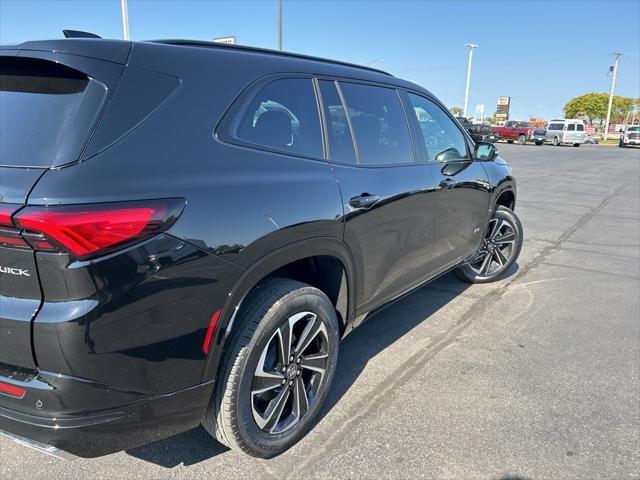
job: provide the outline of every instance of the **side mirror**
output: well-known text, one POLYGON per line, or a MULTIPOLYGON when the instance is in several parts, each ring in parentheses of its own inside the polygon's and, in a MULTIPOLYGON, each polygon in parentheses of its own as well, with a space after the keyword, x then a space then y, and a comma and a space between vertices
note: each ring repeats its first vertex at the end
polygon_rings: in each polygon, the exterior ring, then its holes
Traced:
POLYGON ((494 143, 479 142, 475 144, 474 159, 480 161, 492 161, 498 154, 499 152, 494 143))

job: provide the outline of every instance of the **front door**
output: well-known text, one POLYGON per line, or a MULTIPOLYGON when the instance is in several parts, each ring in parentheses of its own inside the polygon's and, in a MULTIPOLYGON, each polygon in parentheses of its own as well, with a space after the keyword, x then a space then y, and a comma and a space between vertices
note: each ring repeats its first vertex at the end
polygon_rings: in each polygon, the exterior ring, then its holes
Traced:
POLYGON ((449 268, 474 253, 479 247, 483 237, 489 211, 490 191, 488 176, 482 164, 473 160, 466 136, 449 115, 436 103, 424 96, 408 92, 407 101, 414 110, 418 133, 423 135, 424 153, 428 167, 437 184, 437 208, 435 216, 435 232, 436 236, 432 261, 441 269, 449 268))

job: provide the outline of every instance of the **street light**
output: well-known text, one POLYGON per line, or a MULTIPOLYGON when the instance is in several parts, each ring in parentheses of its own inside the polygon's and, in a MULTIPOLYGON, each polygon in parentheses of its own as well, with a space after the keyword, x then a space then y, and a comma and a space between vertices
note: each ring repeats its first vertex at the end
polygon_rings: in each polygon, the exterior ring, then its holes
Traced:
POLYGON ((123 25, 123 32, 124 40, 128 40, 130 39, 129 30, 128 11, 127 0, 121 0, 122 19, 123 25))
POLYGON ((477 45, 469 43, 464 45, 469 48, 469 54, 468 65, 466 86, 464 104, 463 113, 463 117, 467 118, 467 112, 469 92, 470 87, 471 69, 472 64, 473 50, 479 46, 477 45))
POLYGON ((608 137, 608 134, 610 118, 614 93, 617 71, 619 60, 622 55, 619 51, 614 53, 615 59, 614 65, 609 68, 613 73, 612 77, 612 81, 609 99, 608 105, 607 114, 605 125, 605 129, 603 133, 603 139, 606 141, 608 137))

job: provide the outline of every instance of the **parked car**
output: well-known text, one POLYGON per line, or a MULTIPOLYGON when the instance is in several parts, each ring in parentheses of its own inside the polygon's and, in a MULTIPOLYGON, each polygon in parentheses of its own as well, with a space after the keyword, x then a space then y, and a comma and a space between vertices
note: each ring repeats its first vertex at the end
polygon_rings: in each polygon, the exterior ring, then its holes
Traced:
POLYGON ((538 127, 533 130, 530 137, 531 141, 533 141, 537 146, 542 145, 546 140, 546 129, 544 128, 540 128, 538 127))
POLYGON ((585 133, 584 123, 582 120, 564 119, 559 120, 552 120, 547 126, 546 140, 557 146, 564 144, 571 144, 576 147, 578 147, 583 143, 585 143, 586 134, 585 133))
POLYGON ((22 444, 53 455, 95 457, 155 441, 201 425, 227 447, 265 459, 282 453, 304 436, 322 409, 337 366, 339 340, 389 302, 452 269, 466 282, 484 283, 502 277, 516 261, 522 245, 522 227, 515 213, 516 183, 511 170, 492 144, 475 143, 434 95, 415 84, 371 68, 283 52, 189 40, 137 42, 74 38, 31 42, 0 49, 0 100, 2 104, 0 156, 0 432, 22 444))
POLYGON ((587 144, 599 144, 599 140, 597 138, 593 137, 588 134, 586 134, 584 143, 587 144))
POLYGON ((487 142, 494 143, 497 141, 497 137, 492 130, 490 125, 486 124, 476 124, 469 122, 467 118, 463 117, 455 117, 460 123, 469 133, 474 142, 487 142))
POLYGON ((631 125, 627 126, 620 136, 619 147, 623 148, 632 145, 636 146, 640 145, 640 125, 631 125))
POLYGON ((504 126, 497 126, 492 128, 493 132, 497 135, 498 139, 505 140, 509 143, 516 141, 523 146, 528 141, 533 141, 532 135, 534 128, 530 123, 519 121, 507 121, 504 126))

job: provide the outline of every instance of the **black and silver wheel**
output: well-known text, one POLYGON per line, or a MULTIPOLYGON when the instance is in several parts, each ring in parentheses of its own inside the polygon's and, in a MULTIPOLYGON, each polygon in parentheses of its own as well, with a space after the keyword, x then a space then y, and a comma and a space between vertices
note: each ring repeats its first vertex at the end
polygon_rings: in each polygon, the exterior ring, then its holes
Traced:
POLYGON ((245 301, 237 319, 238 325, 222 361, 219 379, 210 405, 203 421, 204 427, 222 443, 256 457, 269 458, 280 454, 296 443, 311 427, 327 394, 334 375, 338 354, 339 326, 334 307, 325 294, 317 289, 301 282, 274 278, 265 281, 258 285, 245 301))
POLYGON ((521 135, 518 136, 518 142, 521 146, 522 145, 526 144, 526 136, 521 134, 521 135))
POLYGON ((515 213, 506 207, 498 206, 489 222, 486 233, 476 257, 466 264, 456 270, 460 278, 470 283, 487 283, 498 279, 509 269, 517 259, 520 253, 523 240, 521 223, 515 213))

